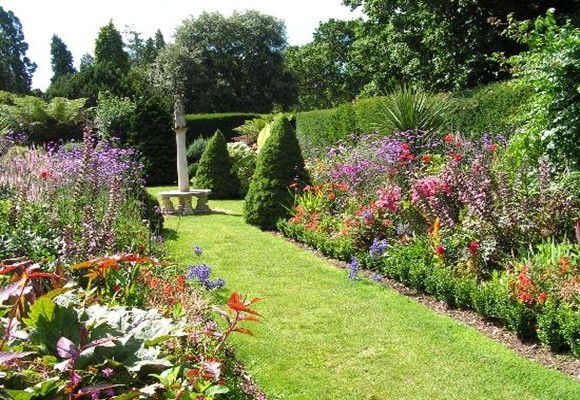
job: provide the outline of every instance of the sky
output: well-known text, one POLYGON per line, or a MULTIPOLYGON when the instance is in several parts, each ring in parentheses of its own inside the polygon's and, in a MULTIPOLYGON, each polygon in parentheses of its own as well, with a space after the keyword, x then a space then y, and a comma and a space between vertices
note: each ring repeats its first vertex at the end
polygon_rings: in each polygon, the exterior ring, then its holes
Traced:
POLYGON ((176 28, 185 19, 197 16, 204 11, 217 11, 228 17, 233 11, 256 10, 263 14, 271 15, 285 21, 289 45, 301 45, 311 41, 313 33, 320 23, 332 18, 345 20, 361 16, 358 11, 352 12, 338 0, 205 0, 13 0, 0 0, 0 5, 7 11, 12 11, 22 24, 25 42, 30 46, 26 54, 38 66, 33 78, 32 87, 44 90, 48 87, 52 73, 50 62, 50 43, 53 34, 59 35, 73 55, 76 67, 78 67, 81 56, 86 53, 93 53, 95 40, 101 27, 112 20, 117 29, 122 32, 128 28, 141 33, 145 39, 154 35, 157 29, 161 30, 167 42, 171 42, 176 28))

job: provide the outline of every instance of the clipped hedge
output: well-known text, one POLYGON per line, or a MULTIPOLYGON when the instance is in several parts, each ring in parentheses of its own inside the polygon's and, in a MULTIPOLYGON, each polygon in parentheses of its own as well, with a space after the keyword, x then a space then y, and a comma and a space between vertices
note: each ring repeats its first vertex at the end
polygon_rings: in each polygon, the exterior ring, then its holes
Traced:
POLYGON ((521 126, 523 122, 520 118, 522 108, 526 105, 532 94, 532 88, 513 80, 487 85, 476 89, 466 90, 452 94, 453 104, 455 111, 447 116, 444 126, 446 130, 458 131, 464 134, 478 135, 485 132, 502 133, 509 135, 514 133, 515 129, 521 126))
POLYGON ((411 243, 403 245, 394 243, 379 260, 372 260, 366 252, 356 251, 346 237, 332 238, 324 233, 305 229, 302 224, 294 224, 288 221, 279 221, 278 227, 285 236, 303 243, 317 249, 328 256, 345 261, 353 257, 359 260, 363 267, 388 278, 393 279, 407 286, 446 302, 449 306, 464 309, 471 309, 487 319, 502 325, 514 332, 523 340, 535 340, 554 351, 570 352, 576 357, 580 357, 580 311, 569 304, 549 296, 544 304, 529 305, 518 300, 511 291, 509 280, 505 272, 495 271, 488 280, 480 280, 475 277, 459 273, 436 259, 433 252, 428 250, 426 239, 418 237, 411 243))
POLYGON ((243 125, 246 120, 250 120, 256 118, 261 118, 262 114, 248 113, 221 113, 217 114, 190 114, 186 116, 188 145, 196 138, 201 137, 210 139, 218 129, 221 131, 226 139, 226 141, 230 141, 231 138, 240 135, 233 129, 242 125, 243 125))
MULTIPOLYGON (((509 136, 523 123, 520 116, 532 93, 531 89, 515 80, 483 86, 479 88, 457 92, 450 94, 452 110, 447 116, 442 127, 442 131, 457 131, 467 136, 478 136, 486 132, 503 133, 509 136)), ((297 135, 305 156, 324 152, 338 141, 346 138, 353 133, 372 133, 375 129, 375 123, 382 119, 380 114, 381 106, 385 102, 385 97, 376 97, 357 100, 351 104, 345 104, 332 109, 316 110, 298 113, 296 117, 296 125, 297 135)))

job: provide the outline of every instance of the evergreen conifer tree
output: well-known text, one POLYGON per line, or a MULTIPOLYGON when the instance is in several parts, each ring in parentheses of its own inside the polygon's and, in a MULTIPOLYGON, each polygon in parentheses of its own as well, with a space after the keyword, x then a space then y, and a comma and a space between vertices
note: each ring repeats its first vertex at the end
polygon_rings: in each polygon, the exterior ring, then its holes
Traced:
POLYGON ((278 219, 288 217, 293 201, 293 195, 288 186, 297 179, 307 182, 303 159, 295 131, 287 117, 283 116, 275 119, 271 127, 271 134, 259 154, 255 172, 245 199, 244 216, 246 222, 259 227, 264 230, 275 230, 278 219))
POLYGON ((212 190, 211 197, 215 199, 232 199, 237 197, 239 192, 239 181, 236 175, 231 172, 232 168, 232 162, 229 156, 225 137, 218 129, 214 135, 208 143, 203 153, 198 165, 194 183, 195 188, 212 190))

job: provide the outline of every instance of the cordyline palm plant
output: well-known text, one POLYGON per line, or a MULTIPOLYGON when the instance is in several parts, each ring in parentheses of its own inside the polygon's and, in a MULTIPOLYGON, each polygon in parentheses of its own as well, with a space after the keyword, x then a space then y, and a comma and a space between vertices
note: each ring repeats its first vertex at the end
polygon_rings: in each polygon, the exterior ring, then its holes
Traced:
POLYGON ((384 103, 381 105, 377 123, 375 123, 376 128, 385 133, 412 131, 421 132, 433 132, 438 130, 443 124, 445 114, 451 110, 451 104, 447 96, 440 94, 436 95, 423 90, 406 85, 400 88, 386 97, 384 103))

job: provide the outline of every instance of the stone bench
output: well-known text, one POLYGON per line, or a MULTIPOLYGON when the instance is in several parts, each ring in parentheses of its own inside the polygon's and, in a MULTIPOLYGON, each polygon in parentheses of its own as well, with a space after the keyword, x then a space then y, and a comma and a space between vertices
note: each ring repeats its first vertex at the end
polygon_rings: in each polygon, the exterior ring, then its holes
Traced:
POLYGON ((158 194, 161 200, 161 209, 162 213, 169 214, 188 215, 209 213, 211 210, 207 204, 208 197, 211 192, 209 189, 193 189, 186 192, 178 191, 169 191, 161 192, 158 194), (197 197, 197 203, 195 209, 192 206, 192 197, 197 197), (177 198, 178 202, 177 209, 170 198, 177 198))

